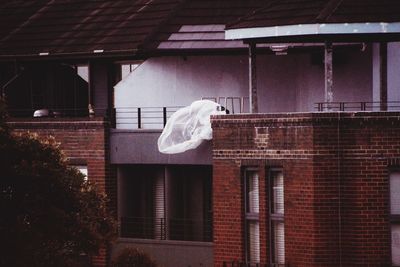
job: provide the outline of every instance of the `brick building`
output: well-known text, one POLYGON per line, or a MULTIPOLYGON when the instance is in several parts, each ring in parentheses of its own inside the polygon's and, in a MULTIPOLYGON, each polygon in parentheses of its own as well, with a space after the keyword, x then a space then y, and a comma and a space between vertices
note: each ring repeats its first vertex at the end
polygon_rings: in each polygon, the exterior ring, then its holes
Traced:
POLYGON ((399 24, 400 5, 395 1, 236 1, 166 0, 144 1, 72 0, 13 1, 0 4, 0 13, 4 22, 0 24, 0 85, 11 115, 9 122, 17 132, 35 132, 42 136, 52 135, 58 140, 71 165, 78 167, 109 196, 119 224, 119 238, 92 258, 92 266, 105 266, 113 255, 127 247, 139 247, 165 266, 238 266, 242 264, 276 266, 400 266, 398 244, 399 226, 400 140, 398 135, 400 124, 400 98, 398 69, 400 65, 399 24), (157 139, 170 115, 179 108, 199 99, 212 99, 228 108, 232 114, 212 117, 213 139, 194 150, 174 155, 160 154, 157 149, 157 139))

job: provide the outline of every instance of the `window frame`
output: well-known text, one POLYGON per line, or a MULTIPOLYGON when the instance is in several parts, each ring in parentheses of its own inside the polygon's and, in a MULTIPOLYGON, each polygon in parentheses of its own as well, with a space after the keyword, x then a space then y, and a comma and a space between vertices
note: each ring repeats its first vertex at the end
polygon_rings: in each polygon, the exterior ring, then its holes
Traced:
POLYGON ((388 201, 389 205, 388 206, 389 222, 390 242, 390 258, 391 262, 390 266, 395 267, 399 267, 400 265, 400 264, 396 265, 393 262, 393 251, 392 246, 393 242, 392 233, 392 225, 396 225, 400 226, 400 213, 396 214, 393 214, 391 208, 392 210, 392 204, 391 197, 392 193, 391 179, 392 175, 396 173, 400 175, 400 167, 394 167, 389 169, 388 178, 388 190, 389 188, 388 201))
MULTIPOLYGON (((284 259, 284 263, 282 264, 276 262, 275 247, 275 240, 274 223, 279 222, 283 223, 285 228, 284 211, 286 209, 283 209, 283 213, 273 213, 274 207, 273 208, 274 203, 273 198, 274 200, 273 185, 274 187, 273 174, 275 172, 281 172, 283 177, 283 205, 285 205, 285 196, 284 192, 285 186, 284 172, 283 167, 272 167, 268 169, 268 180, 266 184, 267 188, 268 196, 268 214, 269 236, 268 240, 269 252, 269 261, 271 266, 285 266, 286 259, 284 259)), ((284 231, 284 241, 285 239, 285 229, 284 231)), ((286 248, 284 245, 284 252, 286 248)))
MULTIPOLYGON (((243 199, 244 221, 244 245, 245 251, 244 249, 245 262, 248 264, 258 264, 261 262, 252 262, 250 255, 250 245, 249 230, 248 230, 250 223, 248 222, 257 222, 260 228, 260 210, 258 213, 252 212, 248 212, 248 198, 249 196, 247 192, 248 187, 247 186, 248 173, 252 172, 257 174, 258 178, 258 184, 260 184, 260 175, 259 168, 255 167, 247 167, 243 169, 242 179, 243 185, 243 199)), ((260 186, 258 186, 258 197, 260 197, 260 186)), ((261 254, 261 247, 259 247, 259 254, 261 254)), ((260 235, 259 238, 259 245, 261 245, 260 240, 260 235)), ((260 205, 260 198, 258 201, 260 205)))

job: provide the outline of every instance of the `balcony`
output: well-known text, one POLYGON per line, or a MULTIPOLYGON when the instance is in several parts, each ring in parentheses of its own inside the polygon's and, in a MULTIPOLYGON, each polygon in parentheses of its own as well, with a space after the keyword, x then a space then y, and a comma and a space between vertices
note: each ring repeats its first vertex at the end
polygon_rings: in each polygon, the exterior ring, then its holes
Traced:
POLYGON ((194 241, 207 242, 212 242, 212 223, 211 218, 205 221, 201 221, 188 219, 172 218, 168 219, 164 218, 144 217, 121 217, 120 229, 121 237, 146 239, 169 240, 194 241))

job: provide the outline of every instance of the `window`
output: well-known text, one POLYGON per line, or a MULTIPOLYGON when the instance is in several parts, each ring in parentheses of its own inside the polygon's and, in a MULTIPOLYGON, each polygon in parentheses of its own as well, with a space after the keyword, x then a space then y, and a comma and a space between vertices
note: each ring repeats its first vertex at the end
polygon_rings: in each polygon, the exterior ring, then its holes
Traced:
POLYGON ((391 243, 392 265, 395 266, 400 266, 400 172, 394 172, 390 174, 390 196, 391 232, 391 243))
POLYGON ((212 182, 212 170, 210 166, 193 166, 171 165, 166 166, 156 165, 137 165, 118 168, 118 175, 119 200, 120 232, 122 237, 165 240, 201 241, 208 242, 212 241, 211 186, 212 182))
POLYGON ((121 79, 124 79, 126 77, 137 68, 140 64, 140 62, 135 62, 133 63, 122 63, 121 66, 121 79))
POLYGON ((270 246, 271 264, 274 266, 284 266, 285 262, 285 249, 284 226, 284 182, 282 169, 271 169, 269 173, 269 186, 270 220, 270 246))
POLYGON ((259 217, 259 178, 257 170, 253 169, 247 169, 244 176, 245 208, 245 216, 246 224, 245 222, 246 254, 246 261, 249 263, 260 263, 260 240, 259 217))
POLYGON ((76 165, 78 166, 73 166, 78 169, 80 173, 84 175, 84 178, 86 182, 88 179, 88 170, 86 165, 76 165))
POLYGON ((9 84, 5 92, 7 97, 7 103, 11 116, 18 117, 66 117, 87 116, 88 112, 89 94, 88 74, 89 70, 88 65, 73 65, 53 62, 36 65, 25 64, 23 71, 9 84))

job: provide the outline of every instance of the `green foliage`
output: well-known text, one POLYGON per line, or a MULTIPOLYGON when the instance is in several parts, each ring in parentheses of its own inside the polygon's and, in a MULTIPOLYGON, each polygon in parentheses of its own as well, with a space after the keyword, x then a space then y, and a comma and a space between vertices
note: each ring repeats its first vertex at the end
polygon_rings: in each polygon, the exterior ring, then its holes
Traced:
POLYGON ((111 267, 156 267, 157 265, 155 261, 151 259, 149 255, 142 251, 136 248, 127 248, 121 251, 115 259, 114 258, 111 264, 111 267))
POLYGON ((97 192, 76 169, 68 167, 64 158, 57 148, 54 140, 39 141, 35 136, 13 136, 2 121, 4 114, 0 106, 0 234, 1 238, 0 255, 0 266, 79 266, 79 260, 82 256, 96 253, 100 246, 112 239, 115 232, 115 223, 106 206, 107 202, 105 196, 97 192))

